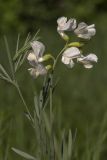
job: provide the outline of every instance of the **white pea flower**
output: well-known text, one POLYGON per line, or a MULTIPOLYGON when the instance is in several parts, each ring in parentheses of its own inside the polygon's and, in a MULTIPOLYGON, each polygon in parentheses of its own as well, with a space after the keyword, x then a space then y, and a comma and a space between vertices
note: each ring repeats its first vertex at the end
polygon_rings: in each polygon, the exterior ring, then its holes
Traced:
POLYGON ((93 67, 93 63, 97 63, 98 59, 98 58, 95 54, 91 53, 89 55, 85 56, 82 55, 80 58, 77 58, 77 61, 83 64, 85 68, 89 69, 93 67))
POLYGON ((68 36, 63 32, 66 31, 71 31, 75 29, 76 27, 76 20, 72 18, 67 21, 67 18, 65 17, 60 17, 59 19, 58 17, 57 23, 58 25, 57 30, 59 34, 60 34, 63 39, 68 40, 68 36))
POLYGON ((45 46, 43 45, 44 44, 38 41, 33 41, 32 43, 31 41, 31 46, 33 50, 33 52, 29 53, 29 54, 27 58, 29 62, 31 65, 36 65, 34 64, 38 63, 40 57, 41 58, 42 57, 45 50, 45 46))
POLYGON ((60 17, 59 19, 58 17, 57 23, 58 25, 57 30, 60 31, 70 31, 75 29, 76 27, 76 20, 72 18, 67 21, 67 18, 65 17, 60 17))
POLYGON ((90 38, 96 34, 95 24, 89 25, 89 27, 86 23, 82 22, 78 24, 78 26, 74 31, 74 32, 79 38, 88 39, 92 39, 90 38))
POLYGON ((72 68, 74 66, 74 62, 73 59, 78 58, 81 56, 80 50, 76 47, 71 47, 67 49, 66 49, 63 54, 62 57, 62 62, 68 66, 68 67, 72 68))
POLYGON ((33 41, 31 44, 32 50, 33 48, 33 52, 29 53, 27 57, 27 58, 29 62, 33 67, 33 68, 28 69, 31 75, 36 78, 37 77, 40 75, 45 75, 47 72, 46 68, 44 67, 46 66, 41 65, 43 64, 39 62, 39 59, 42 58, 43 54, 45 50, 45 47, 41 42, 37 41, 33 41))
POLYGON ((32 77, 36 78, 40 75, 43 75, 47 74, 47 70, 46 69, 42 64, 39 64, 34 67, 36 68, 29 68, 28 70, 31 76, 34 76, 32 77))

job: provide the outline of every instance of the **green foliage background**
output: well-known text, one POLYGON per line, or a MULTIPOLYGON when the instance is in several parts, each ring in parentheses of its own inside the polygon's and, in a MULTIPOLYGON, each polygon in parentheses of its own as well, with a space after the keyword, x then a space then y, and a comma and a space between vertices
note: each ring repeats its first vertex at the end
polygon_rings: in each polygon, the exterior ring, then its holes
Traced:
MULTIPOLYGON (((77 127, 77 135, 75 151, 77 158, 84 160, 97 160, 102 159, 106 160, 107 152, 107 99, 107 48, 107 4, 106 0, 58 0, 10 0, 0 0, 0 61, 8 70, 8 65, 5 48, 3 40, 3 34, 7 35, 12 55, 14 53, 17 36, 19 32, 23 41, 28 32, 35 33, 39 27, 41 31, 40 32, 41 40, 46 46, 47 51, 56 55, 60 50, 64 43, 57 33, 56 28, 57 24, 56 23, 57 18, 61 16, 74 17, 79 21, 84 21, 89 24, 96 23, 97 34, 88 44, 85 49, 85 53, 89 52, 93 52, 97 54, 99 58, 98 64, 91 70, 86 70, 81 66, 76 66, 71 70, 67 68, 59 61, 58 68, 56 75, 60 80, 56 89, 54 96, 54 109, 56 116, 56 121, 57 127, 65 128, 67 129, 71 126, 73 133, 77 127)), ((24 115, 24 107, 18 96, 16 90, 6 83, 0 80, 0 160, 7 160, 7 155, 9 160, 22 159, 10 150, 11 146, 33 153, 36 145, 35 139, 33 131, 24 115)), ((33 108, 33 91, 38 92, 41 86, 42 78, 39 78, 35 81, 32 80, 28 73, 27 69, 29 66, 27 62, 25 63, 18 73, 18 79, 24 95, 30 107, 31 112, 33 108)))

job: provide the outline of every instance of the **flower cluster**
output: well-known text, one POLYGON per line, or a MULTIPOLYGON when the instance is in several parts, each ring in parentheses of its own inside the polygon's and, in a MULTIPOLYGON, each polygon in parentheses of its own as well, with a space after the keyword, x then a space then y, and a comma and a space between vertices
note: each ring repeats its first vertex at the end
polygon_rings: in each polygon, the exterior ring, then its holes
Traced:
MULTIPOLYGON (((89 25, 89 27, 86 23, 82 22, 77 25, 76 19, 72 18, 67 21, 67 18, 65 17, 60 17, 62 18, 58 18, 57 23, 58 25, 57 30, 60 35, 64 40, 68 41, 69 39, 68 35, 64 32, 69 31, 73 31, 77 36, 77 37, 81 38, 85 40, 90 40, 96 33, 95 24, 89 25)), ((98 61, 98 59, 96 55, 92 53, 91 53, 86 56, 84 56, 81 52, 81 51, 78 46, 79 45, 76 45, 77 43, 72 43, 74 46, 72 45, 72 47, 67 48, 62 55, 62 62, 68 66, 68 67, 72 68, 74 65, 74 59, 78 60, 76 61, 83 64, 85 68, 89 68, 88 69, 93 67, 93 63, 98 61)), ((78 41, 78 44, 79 44, 82 45, 79 42, 78 41)))
MULTIPOLYGON (((98 60, 97 56, 93 53, 91 53, 85 56, 82 53, 82 48, 79 47, 83 47, 84 43, 78 42, 69 42, 69 36, 64 32, 68 31, 72 31, 76 36, 85 40, 90 40, 96 33, 95 25, 93 24, 88 26, 86 23, 82 22, 77 25, 77 23, 76 19, 72 18, 68 20, 67 19, 66 17, 60 17, 62 18, 58 18, 57 22, 58 26, 57 25, 57 30, 61 37, 67 42, 65 47, 62 53, 62 62, 70 68, 71 68, 74 66, 75 62, 83 64, 84 67, 89 69, 93 67, 93 63, 97 62, 98 60)), ((45 47, 44 44, 38 41, 34 41, 30 43, 32 50, 28 55, 27 58, 32 67, 28 69, 31 75, 35 78, 39 76, 40 75, 46 75, 51 68, 53 69, 53 65, 49 65, 45 66, 43 63, 43 62, 49 60, 47 59, 53 58, 55 63, 55 59, 56 60, 52 55, 48 54, 43 55, 45 51, 45 47)))
POLYGON ((63 39, 68 40, 69 38, 65 33, 65 31, 74 31, 74 32, 79 38, 88 39, 88 40, 92 38, 91 37, 95 35, 96 33, 95 24, 89 25, 89 27, 86 23, 82 22, 77 25, 76 19, 72 18, 67 21, 67 18, 65 17, 60 17, 62 18, 58 18, 57 23, 58 25, 57 30, 59 34, 60 34, 63 39))
POLYGON ((96 55, 92 53, 88 54, 90 55, 84 56, 82 55, 80 50, 76 47, 71 47, 67 49, 66 49, 63 54, 62 57, 62 62, 68 66, 70 68, 72 68, 73 67, 75 63, 74 64, 74 59, 78 60, 76 61, 83 64, 85 68, 89 68, 88 69, 93 67, 93 63, 96 62, 97 62, 98 59, 96 55))
POLYGON ((28 70, 33 77, 36 78, 40 75, 44 75, 47 74, 48 70, 52 67, 50 65, 44 66, 42 63, 42 61, 46 60, 50 57, 48 56, 43 58, 43 55, 45 51, 45 47, 44 44, 38 41, 33 41, 31 44, 32 49, 33 51, 28 54, 27 58, 30 64, 33 68, 29 68, 28 70))

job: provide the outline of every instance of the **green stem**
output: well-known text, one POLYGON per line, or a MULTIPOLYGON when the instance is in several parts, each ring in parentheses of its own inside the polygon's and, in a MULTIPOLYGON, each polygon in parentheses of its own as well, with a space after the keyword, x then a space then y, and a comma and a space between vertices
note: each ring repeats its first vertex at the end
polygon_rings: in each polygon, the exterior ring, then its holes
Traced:
MULTIPOLYGON (((56 58, 56 60, 54 57, 54 61, 53 68, 50 74, 50 79, 51 77, 50 84, 50 92, 49 96, 50 102, 50 119, 52 123, 52 97, 53 83, 53 76, 56 65, 60 56, 65 50, 68 46, 68 41, 67 41, 64 47, 59 53, 56 58)), ((52 55, 52 57, 53 57, 53 56, 52 55)))
POLYGON ((52 102, 53 104, 52 97, 52 93, 53 81, 53 73, 51 73, 50 78, 51 78, 50 83, 50 120, 52 125, 53 114, 52 113, 52 102))
POLYGON ((14 85, 16 88, 23 103, 30 118, 33 123, 33 119, 27 105, 25 101, 21 91, 17 82, 15 82, 14 85))
POLYGON ((67 41, 64 47, 59 53, 56 58, 54 62, 53 68, 53 72, 55 68, 57 63, 60 56, 65 50, 68 46, 68 41, 67 41))
POLYGON ((50 125, 51 129, 50 138, 50 160, 55 160, 54 152, 54 148, 53 137, 54 132, 53 127, 53 92, 52 94, 53 88, 53 70, 50 75, 50 96, 49 94, 50 98, 49 96, 50 100, 50 125))
POLYGON ((51 70, 50 79, 50 91, 49 95, 50 101, 50 119, 51 129, 51 133, 50 137, 51 135, 50 140, 50 159, 53 159, 54 160, 54 155, 53 151, 54 153, 53 147, 54 149, 53 138, 53 107, 52 109, 53 101, 53 92, 52 94, 53 86, 53 81, 54 71, 57 63, 60 56, 64 51, 67 47, 68 41, 62 50, 61 50, 54 61, 53 68, 52 72, 51 70))

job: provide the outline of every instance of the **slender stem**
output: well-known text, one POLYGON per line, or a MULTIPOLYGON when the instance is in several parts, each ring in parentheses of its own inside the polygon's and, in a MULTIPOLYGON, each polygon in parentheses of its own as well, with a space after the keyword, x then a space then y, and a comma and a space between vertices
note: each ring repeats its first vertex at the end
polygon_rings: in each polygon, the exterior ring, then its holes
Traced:
POLYGON ((53 85, 52 87, 53 83, 53 73, 51 73, 50 78, 51 78, 50 83, 50 120, 52 125, 53 114, 52 116, 52 102, 53 104, 52 95, 52 89, 53 85))
POLYGON ((45 158, 44 157, 44 149, 43 142, 42 129, 43 125, 42 127, 42 121, 40 119, 39 124, 39 128, 40 136, 39 134, 40 138, 40 143, 39 141, 41 152, 41 159, 45 158))
POLYGON ((57 59, 54 59, 53 69, 50 75, 51 80, 50 81, 50 115, 51 125, 52 123, 53 116, 52 113, 52 91, 53 87, 52 89, 53 85, 53 74, 58 60, 60 56, 68 46, 68 41, 67 41, 64 47, 59 53, 56 58, 57 59))
POLYGON ((17 82, 14 83, 14 84, 17 90, 22 101, 24 105, 29 116, 32 122, 33 122, 33 119, 27 105, 25 101, 21 91, 17 82))
POLYGON ((67 41, 64 47, 59 53, 56 58, 54 62, 53 69, 54 70, 58 61, 58 60, 60 56, 65 50, 68 46, 68 41, 67 41))
POLYGON ((50 75, 50 91, 49 95, 50 101, 50 125, 51 129, 50 138, 50 160, 54 160, 55 159, 54 152, 54 148, 53 150, 54 146, 53 139, 53 133, 54 135, 53 130, 54 132, 53 127, 53 70, 50 75))
POLYGON ((53 160, 55 159, 54 154, 54 149, 53 151, 54 145, 53 141, 54 143, 53 135, 53 112, 52 108, 53 102, 53 92, 52 94, 53 88, 53 78, 56 65, 60 56, 65 50, 68 46, 68 40, 64 47, 59 53, 54 61, 53 68, 52 72, 51 70, 50 79, 51 79, 50 82, 50 96, 49 94, 50 98, 50 118, 51 128, 51 132, 50 147, 50 159, 53 160))

